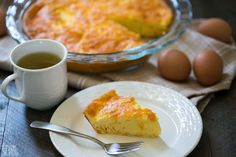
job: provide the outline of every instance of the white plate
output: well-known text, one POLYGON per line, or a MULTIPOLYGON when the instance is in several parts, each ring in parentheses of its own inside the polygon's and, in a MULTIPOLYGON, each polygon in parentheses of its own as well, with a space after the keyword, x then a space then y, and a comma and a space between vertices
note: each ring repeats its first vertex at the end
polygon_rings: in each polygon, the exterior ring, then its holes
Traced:
MULTIPOLYGON (((170 89, 160 86, 147 83, 135 82, 114 82, 99 85, 88 88, 77 93, 68 99, 59 106, 51 118, 52 123, 60 124, 78 131, 95 137, 105 142, 111 143, 112 142, 126 142, 143 140, 144 144, 139 151, 134 152, 123 155, 123 156, 140 157, 144 156, 153 157, 179 157, 188 155, 195 147, 199 141, 202 133, 202 122, 200 114, 194 105, 186 98, 180 94, 170 89), (162 131, 159 138, 145 138, 111 135, 101 135, 96 133, 83 115, 83 112, 87 105, 93 100, 111 89, 115 89, 119 95, 133 96, 143 106, 149 108, 158 115, 162 131)), ((70 157, 104 157, 108 156, 98 145, 88 140, 76 137, 62 135, 50 132, 50 137, 52 142, 56 148, 62 155, 70 157)))

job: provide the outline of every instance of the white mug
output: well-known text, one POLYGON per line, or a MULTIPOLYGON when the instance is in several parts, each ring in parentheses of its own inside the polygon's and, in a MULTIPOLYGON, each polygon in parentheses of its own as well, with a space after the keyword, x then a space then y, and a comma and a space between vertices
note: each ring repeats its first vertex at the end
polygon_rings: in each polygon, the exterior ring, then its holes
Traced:
POLYGON ((13 66, 14 70, 14 74, 7 77, 2 83, 1 89, 3 94, 7 97, 11 99, 25 103, 28 107, 39 110, 45 110, 51 108, 61 102, 64 97, 67 90, 67 71, 66 62, 67 50, 64 45, 56 41, 47 39, 34 39, 36 40, 31 40, 19 45, 15 48, 13 50, 10 55, 10 61, 13 66), (20 67, 15 63, 24 56, 32 53, 36 53, 39 52, 45 52, 57 55, 61 59, 58 63, 47 68, 39 69, 28 69, 20 67), (8 94, 6 88, 9 83, 15 79, 16 88, 20 96, 19 97, 13 96, 8 94))

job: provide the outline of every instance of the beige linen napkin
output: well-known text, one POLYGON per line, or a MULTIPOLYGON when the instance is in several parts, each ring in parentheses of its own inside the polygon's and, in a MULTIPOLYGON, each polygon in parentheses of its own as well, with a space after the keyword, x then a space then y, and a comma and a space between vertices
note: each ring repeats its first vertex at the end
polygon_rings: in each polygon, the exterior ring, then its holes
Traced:
MULTIPOLYGON (((174 48, 179 49, 186 53, 186 55, 190 58, 191 62, 195 56, 200 53, 203 49, 207 48, 211 48, 215 50, 223 59, 224 63, 224 72, 222 80, 217 84, 209 87, 205 87, 200 85, 196 82, 195 78, 192 72, 190 78, 187 82, 178 83, 169 81, 162 78, 158 73, 156 69, 156 64, 157 54, 152 55, 148 63, 146 63, 138 69, 131 71, 124 71, 120 72, 108 73, 97 75, 87 75, 76 73, 68 72, 69 86, 76 88, 81 89, 102 83, 106 82, 115 81, 121 81, 126 80, 147 82, 164 86, 175 90, 181 93, 190 99, 198 108, 201 113, 207 104, 213 96, 213 93, 220 90, 229 89, 236 72, 236 47, 228 45, 202 35, 194 31, 193 29, 196 25, 198 21, 194 21, 193 28, 188 29, 178 40, 165 49, 174 48)), ((10 39, 10 37, 6 36, 0 40, 0 68, 6 70, 11 70, 11 67, 9 63, 9 53, 16 43, 10 39)))

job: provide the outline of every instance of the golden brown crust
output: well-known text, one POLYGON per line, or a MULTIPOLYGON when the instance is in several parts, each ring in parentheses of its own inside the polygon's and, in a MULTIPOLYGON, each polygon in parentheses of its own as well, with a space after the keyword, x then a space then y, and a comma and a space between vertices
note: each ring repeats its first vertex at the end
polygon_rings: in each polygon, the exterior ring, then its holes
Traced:
POLYGON ((106 104, 109 100, 114 99, 117 97, 118 97, 118 96, 114 90, 112 90, 108 92, 98 98, 94 100, 89 104, 84 112, 85 115, 89 115, 90 116, 95 117, 98 113, 106 104))
POLYGON ((84 34, 83 37, 80 42, 78 49, 78 51, 82 53, 93 54, 100 52, 107 53, 114 52, 130 48, 144 43, 141 39, 139 35, 135 33, 130 31, 126 28, 119 24, 112 21, 105 21, 107 20, 96 23, 96 25, 92 25, 84 34))
POLYGON ((84 115, 95 118, 95 117, 99 117, 106 116, 113 119, 116 119, 120 117, 125 117, 128 119, 132 117, 139 118, 143 118, 141 117, 147 116, 146 118, 150 120, 151 121, 156 121, 157 119, 155 113, 153 113, 150 109, 144 108, 137 106, 137 103, 133 97, 125 96, 118 96, 115 90, 111 90, 100 97, 92 101, 84 111, 84 115))

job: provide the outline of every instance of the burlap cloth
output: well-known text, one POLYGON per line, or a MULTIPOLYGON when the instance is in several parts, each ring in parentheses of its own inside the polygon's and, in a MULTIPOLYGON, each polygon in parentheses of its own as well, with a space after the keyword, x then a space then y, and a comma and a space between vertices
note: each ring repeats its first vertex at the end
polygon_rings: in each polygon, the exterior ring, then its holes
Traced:
MULTIPOLYGON (((175 90, 189 98, 198 108, 201 113, 213 96, 214 92, 222 90, 229 89, 232 82, 235 76, 236 70, 236 47, 233 45, 228 45, 202 35, 194 31, 194 28, 199 24, 199 20, 194 20, 191 28, 187 29, 185 33, 175 42, 165 49, 174 48, 179 49, 186 53, 186 54, 191 60, 205 48, 211 48, 215 50, 222 57, 224 64, 224 68, 222 80, 219 83, 209 87, 205 87, 198 84, 195 79, 195 78, 192 72, 190 78, 187 82, 178 83, 169 81, 164 79, 158 74, 156 66, 156 61, 158 53, 151 56, 150 61, 137 69, 132 71, 126 71, 120 72, 108 73, 97 75, 87 75, 76 73, 68 72, 69 86, 76 88, 81 89, 105 82, 127 80, 147 82, 164 86, 175 90)), ((9 54, 12 49, 17 45, 8 35, 4 37, 0 38, 0 69, 11 71, 12 68, 9 62, 9 54)))

